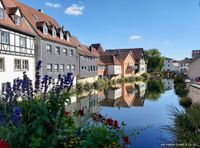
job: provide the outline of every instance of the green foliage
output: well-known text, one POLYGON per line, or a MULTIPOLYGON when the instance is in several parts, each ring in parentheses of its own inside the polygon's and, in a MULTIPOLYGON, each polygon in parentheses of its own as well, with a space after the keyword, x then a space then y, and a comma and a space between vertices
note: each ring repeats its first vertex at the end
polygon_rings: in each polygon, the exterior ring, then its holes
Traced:
POLYGON ((98 90, 102 90, 107 87, 108 87, 108 82, 107 81, 103 79, 99 79, 98 81, 94 82, 93 86, 94 84, 94 89, 98 90))
POLYGON ((161 71, 163 68, 164 64, 164 60, 165 60, 161 55, 161 54, 158 49, 149 49, 151 50, 146 50, 144 55, 145 57, 145 59, 147 62, 148 71, 152 72, 153 71, 161 71))
POLYGON ((76 86, 76 92, 77 94, 81 94, 84 90, 84 84, 80 83, 77 83, 76 86))
POLYGON ((88 92, 92 90, 93 88, 93 84, 91 83, 86 82, 84 86, 84 90, 88 92))
POLYGON ((175 123, 175 126, 173 127, 168 127, 167 130, 168 130, 172 133, 177 137, 175 142, 178 143, 187 143, 198 144, 200 140, 200 104, 195 104, 197 105, 194 105, 185 112, 182 112, 177 109, 176 108, 171 111, 172 116, 175 123))
POLYGON ((140 76, 142 76, 144 80, 148 80, 150 78, 150 74, 146 73, 144 73, 140 76))
POLYGON ((163 83, 161 79, 152 79, 148 81, 147 84, 147 88, 146 92, 145 97, 146 98, 150 100, 154 100, 152 101, 159 99, 161 94, 165 92, 164 84, 163 83))
POLYGON ((174 85, 175 92, 178 96, 182 98, 187 96, 189 92, 189 90, 187 88, 186 84, 184 80, 184 77, 180 76, 177 76, 174 81, 175 87, 174 85))
POLYGON ((183 98, 181 98, 179 102, 180 104, 181 105, 186 108, 188 108, 192 105, 192 101, 191 98, 185 97, 183 98))

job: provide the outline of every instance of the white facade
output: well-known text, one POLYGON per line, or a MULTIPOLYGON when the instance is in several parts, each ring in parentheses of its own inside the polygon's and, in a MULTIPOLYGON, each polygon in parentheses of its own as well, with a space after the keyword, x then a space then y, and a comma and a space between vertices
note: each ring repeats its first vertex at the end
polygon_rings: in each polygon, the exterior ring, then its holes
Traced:
POLYGON ((121 66, 119 65, 109 65, 108 68, 108 75, 120 75, 122 73, 121 66))
POLYGON ((117 88, 115 89, 108 89, 107 94, 107 99, 114 99, 115 100, 121 97, 122 95, 122 88, 117 88))
POLYGON ((141 59, 139 65, 140 63, 139 68, 139 74, 142 74, 147 72, 147 67, 146 63, 144 59, 141 59))
POLYGON ((28 76, 31 80, 34 80, 35 74, 35 59, 34 54, 35 56, 34 45, 34 41, 33 37, 32 37, 15 32, 6 29, 0 28, 0 39, 1 37, 0 44, 0 75, 1 79, 0 80, 0 91, 2 88, 2 84, 8 82, 13 82, 13 79, 18 78, 22 78, 23 74, 23 72, 26 72, 28 76))
POLYGON ((164 66, 163 70, 166 71, 174 71, 173 59, 167 58, 165 58, 164 65, 164 66))

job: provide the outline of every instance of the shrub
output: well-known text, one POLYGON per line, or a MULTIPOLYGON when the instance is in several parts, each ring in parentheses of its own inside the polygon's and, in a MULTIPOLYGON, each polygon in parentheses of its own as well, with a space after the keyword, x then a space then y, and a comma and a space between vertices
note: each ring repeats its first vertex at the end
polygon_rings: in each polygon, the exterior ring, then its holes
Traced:
POLYGON ((88 92, 92 90, 93 88, 93 84, 91 83, 86 82, 84 86, 84 90, 88 92))
POLYGON ((150 78, 150 74, 146 73, 144 73, 141 75, 144 79, 145 80, 146 80, 150 78))
POLYGON ((192 105, 192 101, 191 98, 187 97, 183 97, 185 98, 181 98, 179 101, 180 105, 181 105, 186 108, 188 108, 192 105))
POLYGON ((142 81, 143 79, 143 77, 139 76, 134 78, 136 79, 134 80, 138 81, 142 81))
POLYGON ((107 81, 103 79, 99 79, 99 80, 93 83, 94 89, 99 90, 101 90, 107 87, 108 86, 108 82, 107 81))
POLYGON ((77 94, 81 94, 84 90, 84 84, 82 83, 77 83, 76 86, 76 92, 77 94))

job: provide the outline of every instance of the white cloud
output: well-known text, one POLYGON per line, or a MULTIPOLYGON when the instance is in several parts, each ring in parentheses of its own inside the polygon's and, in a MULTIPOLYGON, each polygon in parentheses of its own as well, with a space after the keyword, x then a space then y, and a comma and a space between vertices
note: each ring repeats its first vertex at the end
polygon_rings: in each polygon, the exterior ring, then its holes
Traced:
POLYGON ((130 36, 129 39, 130 40, 137 40, 142 39, 142 36, 140 35, 132 35, 134 36, 130 36))
POLYGON ((61 6, 61 4, 55 3, 46 2, 45 5, 49 7, 56 8, 60 8, 61 6))
POLYGON ((169 44, 171 42, 167 40, 163 42, 166 44, 169 44))
POLYGON ((73 4, 67 8, 66 9, 64 13, 68 15, 75 15, 76 16, 84 14, 83 13, 84 8, 85 10, 85 6, 81 5, 73 4))

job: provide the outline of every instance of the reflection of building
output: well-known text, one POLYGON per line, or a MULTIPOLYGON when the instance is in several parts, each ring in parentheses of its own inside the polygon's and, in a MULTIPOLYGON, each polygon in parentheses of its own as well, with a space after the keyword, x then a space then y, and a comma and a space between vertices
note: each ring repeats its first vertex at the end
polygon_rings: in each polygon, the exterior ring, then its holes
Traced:
POLYGON ((174 85, 173 80, 169 79, 163 79, 162 81, 164 85, 166 91, 167 90, 172 90, 174 85))
POLYGON ((80 118, 77 118, 77 119, 79 123, 83 121, 85 121, 90 118, 91 114, 94 113, 99 113, 100 107, 99 102, 99 98, 97 94, 90 94, 92 95, 83 96, 79 96, 81 97, 73 96, 69 98, 71 98, 71 102, 70 104, 66 104, 65 109, 68 112, 78 111, 82 109, 84 110, 84 116, 80 118))
MULTIPOLYGON (((134 85, 136 84, 122 84, 121 92, 121 96, 119 96, 120 89, 118 87, 118 89, 106 90, 104 94, 105 94, 105 101, 104 99, 101 103, 102 106, 120 107, 124 107, 139 106, 143 106, 144 102, 144 96, 146 87, 144 82, 144 84, 134 85), (110 97, 112 96, 113 98, 110 97)), ((101 94, 102 96, 102 93, 101 94)))

